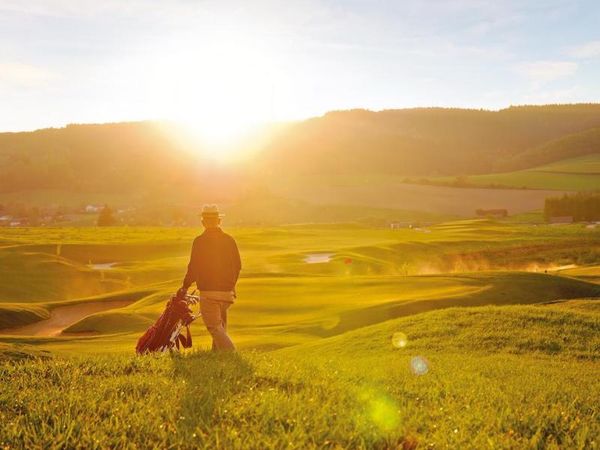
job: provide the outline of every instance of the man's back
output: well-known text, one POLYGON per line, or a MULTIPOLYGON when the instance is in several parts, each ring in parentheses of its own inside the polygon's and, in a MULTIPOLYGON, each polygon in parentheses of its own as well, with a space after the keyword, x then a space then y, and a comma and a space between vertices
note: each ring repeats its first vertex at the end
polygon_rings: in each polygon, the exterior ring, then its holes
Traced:
POLYGON ((233 291, 241 269, 241 262, 239 252, 234 239, 229 235, 223 232, 221 228, 208 228, 199 236, 194 241, 187 273, 184 282, 184 286, 188 286, 195 281, 200 291, 233 291))

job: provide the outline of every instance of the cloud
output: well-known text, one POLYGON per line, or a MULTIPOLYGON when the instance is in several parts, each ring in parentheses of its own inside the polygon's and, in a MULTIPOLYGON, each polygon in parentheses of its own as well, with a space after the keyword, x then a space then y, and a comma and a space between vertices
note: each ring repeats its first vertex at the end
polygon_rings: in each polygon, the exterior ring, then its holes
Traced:
POLYGON ((584 93, 580 86, 571 86, 563 89, 549 90, 542 90, 525 95, 523 99, 523 103, 532 104, 573 103, 589 100, 583 93, 584 93))
POLYGON ((519 64, 516 68, 517 72, 526 77, 535 85, 539 85, 574 75, 577 71, 579 65, 575 62, 569 61, 536 61, 532 62, 519 64))
MULTIPOLYGON (((150 13, 156 10, 160 13, 171 7, 165 2, 160 2, 160 0, 105 0, 100 2, 96 0, 28 0, 26 3, 21 0, 0 0, 0 11, 37 16, 60 17, 81 17, 92 16, 100 14, 131 14, 150 13)), ((182 9, 186 4, 182 2, 173 2, 172 7, 182 9)))
POLYGON ((42 67, 26 64, 14 62, 9 62, 7 63, 0 63, 0 86, 5 85, 9 85, 9 87, 21 87, 30 88, 43 86, 56 77, 54 73, 49 70, 42 67))
POLYGON ((581 45, 572 48, 568 51, 568 55, 575 58, 586 59, 600 57, 600 40, 595 41, 591 41, 581 45))

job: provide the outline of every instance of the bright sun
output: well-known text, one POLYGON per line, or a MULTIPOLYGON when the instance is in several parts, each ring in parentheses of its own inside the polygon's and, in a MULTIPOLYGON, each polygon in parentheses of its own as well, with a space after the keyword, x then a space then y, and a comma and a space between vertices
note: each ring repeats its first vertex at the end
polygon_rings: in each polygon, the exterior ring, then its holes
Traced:
POLYGON ((197 43, 189 48, 183 48, 164 56, 160 65, 155 65, 156 72, 150 75, 157 80, 155 85, 160 86, 162 91, 157 93, 161 101, 161 108, 163 114, 185 126, 193 136, 197 138, 203 151, 216 159, 227 159, 233 157, 240 146, 240 141, 256 127, 272 120, 272 102, 274 77, 273 62, 264 47, 252 42, 236 41, 228 36, 224 38, 205 43, 197 43))

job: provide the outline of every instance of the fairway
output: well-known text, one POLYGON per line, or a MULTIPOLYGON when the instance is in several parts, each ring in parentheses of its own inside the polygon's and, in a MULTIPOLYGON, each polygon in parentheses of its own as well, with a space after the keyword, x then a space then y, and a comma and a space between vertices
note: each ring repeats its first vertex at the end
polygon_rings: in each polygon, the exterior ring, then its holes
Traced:
POLYGON ((193 323, 194 349, 180 356, 135 357, 133 348, 138 337, 156 319, 183 276, 191 242, 199 230, 184 228, 73 228, 0 229, 2 276, 0 295, 0 380, 5 387, 0 396, 0 413, 6 425, 0 432, 0 443, 18 442, 17 448, 46 445, 51 434, 54 445, 126 447, 130 442, 142 447, 197 446, 225 448, 345 448, 419 448, 423 446, 470 448, 546 447, 589 448, 598 432, 594 400, 586 395, 600 376, 598 330, 600 323, 598 269, 600 231, 580 225, 534 226, 483 220, 465 220, 439 224, 426 228, 389 230, 348 224, 227 229, 236 238, 244 260, 237 301, 230 313, 230 333, 240 352, 235 356, 209 354, 210 336, 199 321, 193 323), (59 413, 47 415, 37 396, 51 402, 59 413), (391 339, 400 332, 404 346, 395 349, 391 339), (34 378, 36 387, 20 388, 34 378))

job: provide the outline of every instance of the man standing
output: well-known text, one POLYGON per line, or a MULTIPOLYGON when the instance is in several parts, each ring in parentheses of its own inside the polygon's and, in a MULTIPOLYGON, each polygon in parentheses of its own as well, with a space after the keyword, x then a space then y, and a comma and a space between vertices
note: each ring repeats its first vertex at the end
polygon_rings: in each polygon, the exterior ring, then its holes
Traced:
POLYGON ((239 253, 235 240, 220 228, 221 220, 221 215, 216 205, 205 205, 201 213, 202 221, 205 231, 194 240, 189 264, 182 286, 178 292, 178 296, 184 296, 191 284, 195 281, 200 293, 200 309, 204 323, 213 338, 212 350, 236 350, 226 331, 227 321, 227 310, 233 303, 236 297, 235 287, 241 268, 241 262, 239 253))

